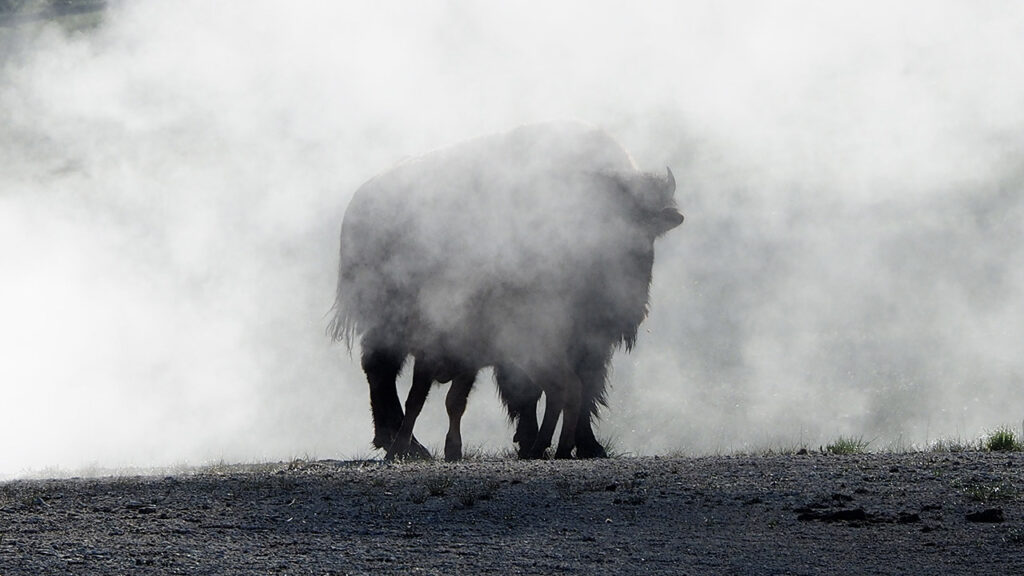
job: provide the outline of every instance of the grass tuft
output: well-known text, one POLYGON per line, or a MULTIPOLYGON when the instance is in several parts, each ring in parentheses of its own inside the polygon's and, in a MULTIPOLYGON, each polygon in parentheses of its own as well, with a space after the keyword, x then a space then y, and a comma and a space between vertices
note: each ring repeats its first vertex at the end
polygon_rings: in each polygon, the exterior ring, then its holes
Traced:
POLYGON ((454 489, 454 493, 457 507, 464 508, 472 507, 476 502, 490 500, 496 495, 500 487, 500 483, 492 479, 487 479, 479 483, 462 485, 454 489))
POLYGON ((988 434, 983 441, 983 446, 985 450, 995 452, 1021 451, 1024 447, 1020 439, 1012 428, 1008 426, 1001 426, 988 434))
POLYGON ((854 454, 861 454, 866 452, 870 441, 865 441, 862 436, 855 437, 851 436, 840 436, 833 442, 824 447, 824 451, 831 454, 845 455, 854 454))
POLYGON ((967 483, 960 480, 953 480, 952 486, 970 500, 986 503, 990 503, 1000 501, 1009 501, 1016 500, 1020 495, 1019 489, 1014 485, 1007 481, 989 482, 973 482, 967 483))
POLYGON ((452 481, 450 477, 443 475, 439 475, 428 479, 425 485, 430 496, 444 496, 452 485, 452 481))
MULTIPOLYGON (((796 443, 788 444, 779 444, 763 449, 759 453, 760 455, 768 457, 775 456, 786 456, 803 455, 807 454, 809 450, 807 444, 800 442, 796 443)), ((757 454, 757 452, 752 452, 752 454, 757 454)))
POLYGON ((980 443, 967 441, 960 438, 953 439, 939 439, 930 443, 927 448, 929 452, 944 453, 959 453, 977 451, 980 447, 980 443))

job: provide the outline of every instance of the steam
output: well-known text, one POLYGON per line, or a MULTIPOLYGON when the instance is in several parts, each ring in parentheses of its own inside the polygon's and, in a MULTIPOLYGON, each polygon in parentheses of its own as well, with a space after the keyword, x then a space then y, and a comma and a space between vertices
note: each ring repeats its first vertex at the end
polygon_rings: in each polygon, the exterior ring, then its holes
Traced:
MULTIPOLYGON (((0 377, 0 476, 51 466, 139 466, 316 456, 351 457, 368 454, 371 431, 366 386, 356 361, 322 335, 334 289, 338 228, 350 195, 362 182, 404 158, 475 136, 545 119, 579 118, 602 126, 623 143, 643 170, 675 172, 685 225, 657 242, 651 312, 632 355, 617 354, 609 405, 598 431, 629 453, 700 452, 803 442, 814 445, 840 434, 862 435, 876 446, 963 437, 1024 419, 1020 342, 1024 341, 1021 167, 1024 79, 1017 64, 1024 36, 1024 12, 1014 4, 911 3, 896 5, 661 3, 572 3, 540 9, 532 4, 375 3, 372 7, 316 1, 297 7, 259 1, 230 6, 156 1, 111 5, 99 30, 68 33, 53 25, 0 28, 0 377)), ((482 375, 463 424, 466 441, 501 449, 512 442, 487 374, 482 375)), ((443 436, 444 410, 436 393, 419 421, 417 436, 436 446, 443 436)))

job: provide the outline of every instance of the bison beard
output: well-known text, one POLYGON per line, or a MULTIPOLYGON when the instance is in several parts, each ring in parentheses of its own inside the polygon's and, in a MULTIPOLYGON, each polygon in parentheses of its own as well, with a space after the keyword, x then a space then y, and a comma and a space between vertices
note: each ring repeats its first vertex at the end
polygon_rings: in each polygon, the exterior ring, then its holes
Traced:
POLYGON ((430 457, 411 431, 432 383, 453 380, 446 403, 451 423, 444 450, 448 459, 461 457, 460 421, 474 377, 481 368, 493 365, 500 395, 516 428, 515 438, 523 457, 541 457, 550 446, 559 415, 563 420, 556 457, 597 457, 606 453, 593 434, 592 420, 605 400, 607 367, 617 344, 631 348, 647 311, 655 238, 683 222, 673 199, 675 179, 638 172, 628 154, 604 132, 573 122, 522 127, 509 133, 478 139, 404 163, 360 186, 347 209, 342 226, 339 277, 330 335, 350 346, 360 337, 363 368, 369 381, 375 447, 388 449, 388 455, 430 457), (413 382, 403 415, 395 379, 409 354, 415 358, 413 382), (539 428, 535 409, 542 391, 547 403, 539 428))

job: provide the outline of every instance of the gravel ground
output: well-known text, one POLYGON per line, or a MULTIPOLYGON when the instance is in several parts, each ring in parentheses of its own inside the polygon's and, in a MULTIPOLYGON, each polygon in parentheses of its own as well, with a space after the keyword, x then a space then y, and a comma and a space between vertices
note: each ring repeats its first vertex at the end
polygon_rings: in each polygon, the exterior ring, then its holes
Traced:
POLYGON ((17 481, 0 484, 0 575, 25 574, 548 574, 552 573, 781 574, 1024 574, 1024 455, 975 452, 835 456, 822 454, 691 458, 619 458, 597 461, 549 461, 483 460, 454 464, 321 461, 217 468, 177 475, 17 481))

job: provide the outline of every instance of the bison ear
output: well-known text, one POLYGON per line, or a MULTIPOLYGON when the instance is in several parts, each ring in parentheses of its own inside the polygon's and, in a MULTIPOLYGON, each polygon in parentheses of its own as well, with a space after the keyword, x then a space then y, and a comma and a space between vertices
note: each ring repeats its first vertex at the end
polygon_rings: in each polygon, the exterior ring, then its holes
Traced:
POLYGON ((674 207, 666 207, 658 212, 654 217, 652 223, 656 237, 682 224, 684 220, 684 216, 674 207))

